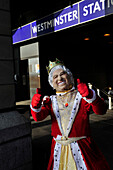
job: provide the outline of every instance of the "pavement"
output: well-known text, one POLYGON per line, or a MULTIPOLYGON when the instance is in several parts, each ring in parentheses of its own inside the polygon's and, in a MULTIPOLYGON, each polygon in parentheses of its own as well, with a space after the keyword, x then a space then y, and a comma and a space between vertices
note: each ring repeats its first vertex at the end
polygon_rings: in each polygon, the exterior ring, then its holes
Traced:
POLYGON ((51 122, 50 117, 47 117, 44 121, 38 122, 39 123, 35 122, 31 117, 32 131, 32 152, 33 150, 32 154, 33 170, 46 170, 47 168, 48 163, 50 155, 51 147, 51 143, 52 139, 51 134, 51 122))
MULTIPOLYGON (((33 170, 46 170, 47 164, 48 164, 51 147, 51 139, 52 141, 51 132, 51 122, 50 117, 47 117, 44 121, 38 122, 38 123, 34 121, 32 117, 31 116, 32 134, 32 145, 33 153, 32 151, 33 161, 33 170)), ((97 115, 93 113, 90 116, 90 123, 91 127, 92 135, 97 144, 104 155, 109 164, 111 169, 113 169, 113 110, 108 110, 106 114, 104 115, 97 115)))

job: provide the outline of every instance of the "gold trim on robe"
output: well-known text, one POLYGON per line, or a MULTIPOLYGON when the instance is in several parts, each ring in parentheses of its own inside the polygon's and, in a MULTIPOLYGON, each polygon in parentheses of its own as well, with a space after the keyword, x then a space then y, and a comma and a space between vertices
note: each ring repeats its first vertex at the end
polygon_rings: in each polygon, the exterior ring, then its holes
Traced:
MULTIPOLYGON (((65 94, 57 96, 52 96, 52 100, 53 110, 55 114, 62 136, 59 135, 55 138, 53 139, 57 142, 56 143, 54 151, 54 168, 52 169, 63 170, 77 170, 77 166, 75 159, 76 159, 72 152, 73 144, 77 144, 75 142, 81 139, 86 138, 85 136, 79 137, 68 138, 70 132, 75 118, 79 108, 79 104, 81 100, 81 95, 75 90, 71 90, 73 91, 68 92, 65 94), (68 105, 64 105, 67 103, 68 103, 68 105)), ((81 158, 80 156, 81 161, 83 161, 81 158)))
POLYGON ((77 169, 73 156, 71 151, 71 147, 69 143, 68 145, 64 146, 66 145, 62 145, 61 148, 61 154, 60 159, 59 170, 77 170, 77 169))
POLYGON ((80 140, 84 138, 86 138, 86 136, 79 137, 67 138, 62 136, 61 139, 62 140, 58 140, 54 138, 54 139, 57 143, 61 144, 61 153, 60 157, 59 170, 77 170, 77 167, 73 157, 73 154, 72 153, 70 144, 73 142, 80 140))
MULTIPOLYGON (((60 159, 59 170, 77 170, 77 167, 72 153, 70 144, 75 141, 76 141, 81 139, 85 137, 82 137, 74 138, 62 137, 61 140, 57 140, 55 141, 61 144, 61 154, 60 159)), ((73 92, 65 94, 66 95, 61 96, 57 96, 57 100, 59 108, 59 112, 61 119, 61 124, 63 129, 64 135, 66 135, 67 127, 69 122, 73 107, 74 101, 76 97, 77 92, 75 91, 73 91, 73 92), (65 103, 68 103, 68 107, 65 107, 65 103)))

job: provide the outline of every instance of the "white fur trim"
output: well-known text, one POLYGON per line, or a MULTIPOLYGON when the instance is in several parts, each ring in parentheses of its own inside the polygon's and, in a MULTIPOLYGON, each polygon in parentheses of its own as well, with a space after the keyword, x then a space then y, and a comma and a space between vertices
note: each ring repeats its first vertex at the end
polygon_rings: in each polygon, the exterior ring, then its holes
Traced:
MULTIPOLYGON (((74 101, 73 107, 69 121, 67 128, 66 134, 67 138, 70 132, 75 118, 78 112, 80 102, 82 97, 81 96, 79 92, 78 91, 74 101)), ((64 136, 63 128, 62 127, 61 123, 61 119, 59 111, 59 108, 56 95, 52 96, 51 97, 53 110, 57 120, 59 128, 61 132, 62 136, 64 136)))
MULTIPOLYGON (((59 168, 60 161, 61 149, 61 144, 60 144, 56 142, 54 149, 54 161, 53 170, 58 170, 59 168)), ((58 134, 56 139, 61 140, 61 137, 63 137, 59 135, 58 134)))
MULTIPOLYGON (((77 167, 77 170, 81 170, 82 169, 87 170, 87 168, 83 159, 81 151, 79 146, 77 142, 73 142, 69 145, 71 145, 71 149, 73 156, 74 159, 77 167)), ((58 170, 59 169, 60 159, 61 151, 61 147, 62 145, 57 142, 56 142, 54 150, 54 165, 53 170, 58 170)), ((61 140, 61 137, 63 136, 57 135, 57 138, 53 140, 61 140)))
POLYGON ((30 105, 30 107, 33 111, 37 113, 40 112, 44 103, 44 100, 45 102, 47 98, 51 98, 48 96, 44 96, 41 104, 40 108, 36 109, 31 106, 33 105, 30 105))
POLYGON ((93 95, 92 99, 88 99, 85 97, 83 97, 84 100, 90 104, 91 103, 96 99, 96 94, 94 90, 93 89, 89 89, 92 90, 93 94, 93 95))
POLYGON ((73 142, 72 144, 71 142, 71 148, 74 159, 77 167, 77 170, 82 170, 80 169, 87 170, 87 168, 83 159, 81 151, 79 146, 77 142, 73 142))
POLYGON ((37 113, 41 111, 42 106, 42 104, 40 108, 36 109, 33 108, 31 104, 30 107, 33 111, 37 113))

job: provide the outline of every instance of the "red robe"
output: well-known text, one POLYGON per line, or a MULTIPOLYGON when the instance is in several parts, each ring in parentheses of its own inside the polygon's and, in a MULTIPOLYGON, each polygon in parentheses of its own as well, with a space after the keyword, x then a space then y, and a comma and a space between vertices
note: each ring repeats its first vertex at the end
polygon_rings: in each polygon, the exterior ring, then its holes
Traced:
MULTIPOLYGON (((69 135, 69 137, 76 137, 87 136, 87 138, 77 141, 77 142, 79 146, 86 166, 88 170, 109 170, 110 168, 107 162, 91 136, 89 120, 89 111, 92 109, 96 114, 101 115, 105 114, 107 109, 106 105, 103 100, 99 97, 97 96, 95 100, 90 104, 86 102, 83 98, 81 99, 78 112, 73 123, 73 125, 69 135)), ((31 109, 31 113, 35 121, 40 121, 44 119, 49 115, 51 115, 52 124, 51 131, 51 135, 56 138, 58 134, 59 135, 62 135, 59 128, 55 115, 52 108, 52 104, 50 101, 50 103, 42 107, 41 111, 37 113, 35 112, 31 109)), ((56 142, 53 138, 51 148, 51 153, 49 162, 48 166, 48 170, 52 170, 53 168, 54 156, 53 158, 54 153, 54 149, 56 142)))

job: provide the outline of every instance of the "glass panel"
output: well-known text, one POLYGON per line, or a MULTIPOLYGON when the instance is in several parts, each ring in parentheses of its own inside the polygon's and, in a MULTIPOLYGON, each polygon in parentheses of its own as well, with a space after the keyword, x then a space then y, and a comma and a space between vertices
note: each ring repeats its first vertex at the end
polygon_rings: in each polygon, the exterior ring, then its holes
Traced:
POLYGON ((29 59, 29 73, 30 87, 30 98, 31 100, 33 96, 36 92, 36 88, 40 88, 40 72, 39 61, 39 57, 35 57, 37 58, 33 58, 29 59))

